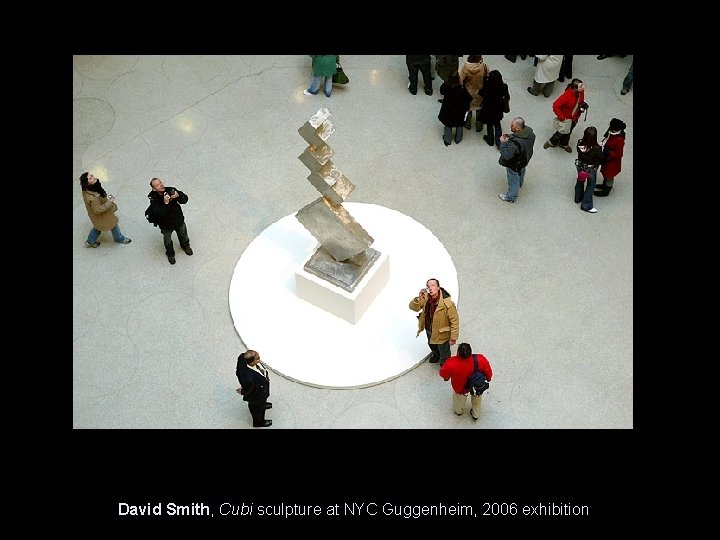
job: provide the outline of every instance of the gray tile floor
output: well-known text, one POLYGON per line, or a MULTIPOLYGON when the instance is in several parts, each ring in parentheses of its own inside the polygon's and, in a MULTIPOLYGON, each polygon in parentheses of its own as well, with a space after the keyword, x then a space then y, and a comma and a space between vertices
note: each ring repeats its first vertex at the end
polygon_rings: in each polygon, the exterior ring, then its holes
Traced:
MULTIPOLYGON (((552 132, 551 103, 565 87, 558 82, 551 99, 528 94, 534 71, 531 59, 512 64, 500 56, 486 55, 489 67, 500 70, 511 91, 511 112, 502 123, 507 132, 511 116, 522 115, 537 134, 535 153, 517 203, 508 205, 496 197, 506 190, 505 170, 497 164, 498 151, 481 140, 483 133, 468 130, 462 143, 445 148, 438 116, 440 78, 434 80, 434 96, 408 94, 404 56, 342 56, 351 84, 335 87, 331 97, 302 95, 311 76, 308 56, 75 56, 73 62, 73 428, 252 428, 247 406, 236 393, 236 356, 246 348, 232 323, 227 298, 230 276, 241 253, 261 230, 317 197, 298 158, 305 145, 296 130, 322 105, 333 111, 335 161, 356 187, 352 201, 381 204, 409 215, 433 231, 453 257, 460 285, 461 338, 488 357, 496 373, 478 421, 453 415, 450 385, 437 375, 437 365, 425 363, 397 379, 365 389, 333 390, 309 387, 276 375, 272 378, 273 428, 633 428, 633 91, 622 97, 619 88, 633 58, 575 56, 574 75, 584 80, 591 109, 570 140, 573 147, 586 125, 594 125, 602 135, 612 117, 622 118, 628 126, 623 169, 609 198, 596 198, 597 215, 583 213, 573 201, 574 155, 541 146, 552 132), (168 265, 159 231, 144 220, 149 180, 156 176, 189 194, 185 214, 194 254, 191 258, 177 248, 177 265, 168 265), (78 176, 90 169, 117 198, 121 228, 133 243, 119 246, 104 232, 97 250, 83 247, 90 225, 82 200, 78 176)), ((311 354, 286 343, 287 353, 312 362, 311 354)))

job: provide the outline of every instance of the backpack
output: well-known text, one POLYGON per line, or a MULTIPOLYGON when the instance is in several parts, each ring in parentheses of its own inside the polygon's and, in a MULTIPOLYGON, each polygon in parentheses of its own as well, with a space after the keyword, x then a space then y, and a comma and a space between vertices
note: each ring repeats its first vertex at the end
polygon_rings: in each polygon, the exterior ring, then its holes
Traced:
POLYGON ((153 204, 151 203, 147 208, 145 211, 145 216, 148 222, 152 224, 156 227, 158 226, 157 219, 153 208, 153 204))
POLYGON ((482 395, 489 387, 489 383, 484 374, 479 369, 477 354, 473 354, 474 370, 470 375, 467 382, 467 388, 472 395, 482 395))
POLYGON ((518 153, 513 156, 510 160, 505 160, 501 155, 498 162, 501 165, 505 167, 511 168, 513 171, 518 172, 527 166, 528 161, 525 154, 522 150, 522 147, 516 141, 513 137, 509 140, 518 148, 518 153))

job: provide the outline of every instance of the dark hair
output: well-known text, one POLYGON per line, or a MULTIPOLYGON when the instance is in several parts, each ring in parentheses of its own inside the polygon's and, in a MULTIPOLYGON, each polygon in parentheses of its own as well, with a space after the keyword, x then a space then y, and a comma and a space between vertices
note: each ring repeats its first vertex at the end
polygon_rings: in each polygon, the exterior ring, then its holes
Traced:
POLYGON ((88 189, 89 186, 88 181, 88 172, 85 172, 79 177, 80 181, 81 188, 83 191, 88 189))
POLYGON ((456 72, 449 75, 447 81, 448 86, 453 87, 461 86, 460 85, 460 78, 458 72, 456 72))
POLYGON ((572 88, 572 89, 577 91, 579 86, 583 81, 577 78, 573 78, 566 88, 572 88))
POLYGON ((477 63, 482 61, 482 55, 469 55, 467 61, 469 63, 477 63))
POLYGON ((458 355, 462 358, 467 358, 471 356, 472 354, 472 349, 470 345, 470 344, 464 342, 458 345, 458 355))
POLYGON ((584 131, 583 138, 578 143, 589 148, 599 146, 597 139, 597 129, 593 126, 588 126, 584 131))
POLYGON ((252 363, 255 359, 255 357, 256 351, 248 349, 248 350, 244 352, 240 355, 239 359, 241 359, 248 365, 252 363))
POLYGON ((153 187, 152 184, 152 182, 159 179, 160 178, 155 177, 151 179, 149 184, 151 188, 153 187))
POLYGON ((440 288, 440 283, 438 279, 436 278, 429 278, 426 282, 426 286, 428 282, 432 280, 436 281, 438 288, 440 288))

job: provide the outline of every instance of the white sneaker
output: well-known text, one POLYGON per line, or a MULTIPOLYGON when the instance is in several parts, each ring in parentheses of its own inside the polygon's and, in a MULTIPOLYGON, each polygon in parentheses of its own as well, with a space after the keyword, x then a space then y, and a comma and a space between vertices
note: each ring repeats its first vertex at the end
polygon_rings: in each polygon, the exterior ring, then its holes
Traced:
POLYGON ((597 213, 597 209, 596 208, 592 208, 588 210, 581 208, 581 210, 582 210, 589 213, 597 213))
POLYGON ((307 89, 306 88, 303 92, 304 95, 315 95, 313 94, 307 89))

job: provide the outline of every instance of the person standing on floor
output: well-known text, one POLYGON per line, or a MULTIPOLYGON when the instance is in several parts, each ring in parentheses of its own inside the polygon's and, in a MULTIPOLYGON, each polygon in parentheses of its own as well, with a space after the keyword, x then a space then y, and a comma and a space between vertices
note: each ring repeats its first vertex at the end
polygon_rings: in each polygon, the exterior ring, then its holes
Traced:
POLYGON ((435 55, 436 63, 436 71, 439 77, 446 83, 451 75, 459 72, 459 59, 463 55, 435 55))
MULTIPOLYGON (((439 374, 445 381, 450 380, 453 391, 453 408, 456 415, 462 415, 467 402, 468 388, 468 378, 475 370, 472 349, 468 343, 460 343, 457 348, 458 354, 449 358, 439 370, 439 374)), ((478 368, 485 376, 489 383, 493 374, 492 369, 486 357, 481 354, 477 354, 478 368)), ((470 412, 473 419, 478 421, 482 396, 471 394, 471 407, 470 412)))
POLYGON ((420 290, 418 296, 412 299, 408 305, 411 310, 418 312, 418 329, 416 338, 424 329, 432 355, 430 363, 440 363, 441 367, 451 355, 451 345, 455 344, 459 335, 459 318, 456 307, 448 292, 440 286, 438 278, 429 278, 426 283, 426 288, 420 290))
POLYGON ((578 173, 578 177, 575 188, 575 203, 580 203, 583 211, 594 214, 598 211, 593 206, 593 192, 595 187, 597 170, 603 158, 603 150, 597 140, 597 129, 593 126, 589 126, 584 131, 583 138, 578 140, 577 148, 578 154, 578 158, 576 162, 576 168, 578 173))
POLYGON ((632 86, 633 82, 633 69, 634 61, 631 65, 627 74, 623 81, 621 92, 622 95, 626 95, 630 90, 632 86))
POLYGON ((500 137, 502 133, 501 122, 504 116, 504 100, 510 101, 508 86, 503 81, 501 73, 497 70, 491 70, 479 93, 483 98, 483 104, 480 110, 480 122, 486 124, 488 128, 487 134, 483 138, 487 144, 491 146, 494 144, 499 150, 500 146, 500 137))
POLYGON ((124 236, 119 227, 119 220, 115 213, 118 209, 113 196, 107 194, 100 181, 89 172, 84 172, 80 177, 80 183, 86 210, 93 226, 85 242, 85 247, 96 248, 101 244, 98 240, 102 231, 110 230, 115 243, 129 244, 132 240, 124 236))
POLYGON ((324 92, 327 97, 330 97, 332 92, 332 77, 337 71, 337 64, 339 61, 339 55, 310 55, 312 59, 312 71, 313 75, 309 88, 302 92, 306 95, 317 95, 321 83, 324 79, 324 92))
POLYGON ((561 133, 557 129, 548 141, 544 143, 543 148, 555 147, 559 145, 568 153, 572 153, 572 149, 569 145, 570 135, 586 106, 582 106, 585 102, 584 85, 581 79, 574 78, 567 86, 565 90, 553 103, 552 107, 556 117, 556 122, 562 122, 571 121, 570 127, 568 133, 561 133))
POLYGON ((499 164, 503 165, 506 169, 508 185, 508 192, 497 195, 501 200, 514 203, 524 182, 526 167, 533 155, 535 136, 533 129, 526 125, 523 117, 515 117, 511 123, 511 133, 502 135, 500 139, 500 154, 499 164))
POLYGON ((272 425, 272 420, 265 420, 265 411, 272 408, 272 403, 267 401, 270 394, 270 386, 268 370, 260 362, 260 354, 252 349, 239 354, 236 369, 236 375, 241 386, 237 390, 239 394, 243 396, 243 400, 247 402, 253 421, 253 427, 268 427, 272 425))
POLYGON ((600 197, 604 197, 608 196, 613 187, 615 177, 621 172, 621 163, 623 155, 626 134, 625 132, 626 124, 620 119, 614 118, 610 121, 609 128, 605 133, 603 141, 600 143, 603 148, 603 163, 600 169, 603 179, 603 183, 597 186, 594 195, 600 197))
POLYGON ((409 75, 408 91, 413 95, 417 95, 418 77, 418 70, 422 73, 423 82, 426 95, 433 95, 432 77, 430 71, 430 55, 406 55, 406 63, 409 75))
POLYGON ((469 130, 471 129, 472 117, 474 111, 476 115, 476 132, 481 132, 483 129, 483 124, 480 120, 480 110, 482 106, 483 96, 479 94, 479 90, 483 88, 484 79, 488 76, 489 70, 487 64, 483 62, 482 55, 469 55, 460 72, 460 81, 472 97, 472 101, 470 105, 470 113, 468 116, 464 127, 469 130))
POLYGON ((564 82, 566 78, 568 79, 572 79, 572 73, 573 55, 564 55, 563 58, 559 75, 557 82, 564 82))
POLYGON ((181 247, 188 256, 193 255, 181 205, 188 203, 188 195, 173 187, 166 187, 161 179, 156 177, 150 181, 151 191, 148 195, 155 220, 162 234, 167 257, 170 264, 176 264, 172 235, 175 230, 181 247))
POLYGON ((470 106, 472 98, 467 89, 460 84, 459 73, 454 73, 448 77, 448 81, 443 83, 440 88, 440 93, 444 96, 438 118, 445 125, 443 139, 445 146, 450 146, 452 138, 452 128, 455 127, 455 141, 457 145, 462 141, 466 115, 470 114, 470 106))
POLYGON ((549 98, 552 94, 555 81, 558 78, 562 64, 563 55, 536 55, 537 64, 532 87, 528 87, 526 91, 537 97, 542 90, 544 97, 549 98))

